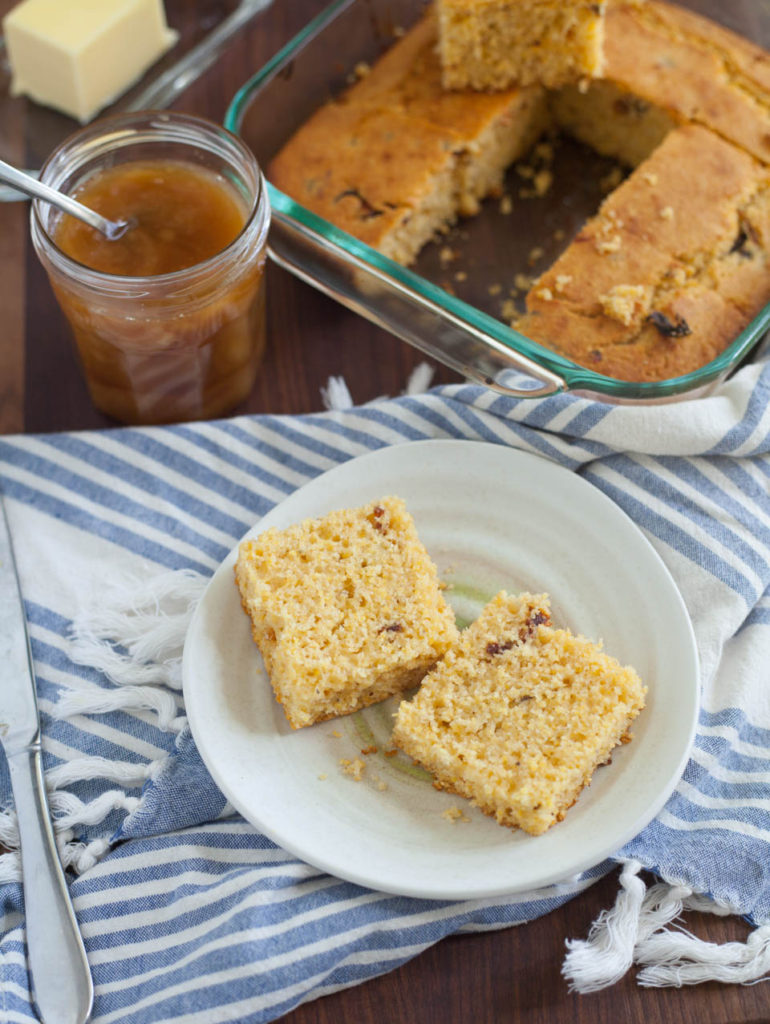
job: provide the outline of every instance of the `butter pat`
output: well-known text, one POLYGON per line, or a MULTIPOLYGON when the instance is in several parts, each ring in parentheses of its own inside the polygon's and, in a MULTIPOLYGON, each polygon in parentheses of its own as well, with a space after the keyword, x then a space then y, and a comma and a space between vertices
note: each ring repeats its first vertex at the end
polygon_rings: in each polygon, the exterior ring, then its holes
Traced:
POLYGON ((167 26, 162 0, 23 0, 3 20, 3 30, 12 71, 11 93, 24 94, 41 104, 58 109, 84 123, 120 95, 175 43, 178 35, 167 26))

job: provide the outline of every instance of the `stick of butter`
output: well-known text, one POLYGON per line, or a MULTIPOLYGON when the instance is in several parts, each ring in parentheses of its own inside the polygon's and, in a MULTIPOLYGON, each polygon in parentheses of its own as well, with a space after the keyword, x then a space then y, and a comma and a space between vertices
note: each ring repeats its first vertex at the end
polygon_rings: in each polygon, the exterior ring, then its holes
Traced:
POLYGON ((7 14, 2 23, 12 74, 11 91, 13 95, 24 94, 41 104, 58 109, 85 123, 121 94, 176 42, 178 34, 167 26, 162 0, 23 0, 7 14))

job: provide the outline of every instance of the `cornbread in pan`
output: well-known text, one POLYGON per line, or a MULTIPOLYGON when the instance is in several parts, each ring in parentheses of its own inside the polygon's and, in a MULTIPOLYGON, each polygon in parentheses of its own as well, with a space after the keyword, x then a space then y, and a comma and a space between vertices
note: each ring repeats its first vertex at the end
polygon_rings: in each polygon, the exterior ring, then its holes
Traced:
POLYGON ((414 698, 399 705, 392 741, 434 775, 435 786, 463 795, 499 822, 538 836, 564 817, 599 765, 607 762, 616 744, 629 741, 629 726, 644 705, 645 690, 636 672, 604 653, 599 645, 551 625, 547 595, 508 596, 504 591, 494 598, 423 682, 414 698))
POLYGON ((605 3, 586 0, 438 0, 440 51, 444 86, 449 89, 465 89, 492 90, 535 83, 553 87, 601 75, 603 66, 604 13, 605 3))
POLYGON ((267 171, 272 182, 305 207, 401 264, 409 264, 436 232, 455 221, 457 215, 459 142, 452 132, 421 122, 416 130, 412 121, 397 110, 374 110, 349 104, 330 104, 321 108, 300 130, 275 159, 267 171))
POLYGON ((540 277, 527 296, 527 313, 514 323, 520 332, 605 375, 626 380, 658 380, 681 375, 715 358, 770 297, 770 273, 768 269, 768 207, 770 203, 770 170, 744 151, 702 127, 689 125, 672 130, 658 148, 605 201, 558 260, 540 277))
MULTIPOLYGON (((607 377, 636 382, 663 381, 693 372, 720 355, 770 299, 770 239, 766 228, 767 172, 770 161, 770 56, 754 44, 677 5, 653 0, 613 0, 604 16, 604 67, 602 78, 549 90, 538 84, 495 92, 448 91, 443 87, 436 10, 431 11, 336 101, 325 105, 285 146, 267 171, 275 184, 307 207, 400 263, 411 264, 424 244, 460 216, 474 213, 485 196, 500 193, 505 168, 523 155, 544 130, 558 128, 633 169, 632 174, 585 225, 556 262, 533 285, 526 297, 526 310, 510 322, 529 339, 607 377)), ((532 9, 538 5, 499 0, 440 0, 437 15, 532 9)))
POLYGON ((413 519, 399 498, 387 497, 356 509, 339 511, 280 530, 270 529, 241 545, 234 571, 242 602, 276 696, 293 728, 300 728, 331 717, 347 714, 416 685, 458 637, 454 616, 443 595, 436 568, 419 539, 413 519))
POLYGON ((549 123, 545 92, 539 86, 487 95, 444 92, 436 44, 436 22, 432 10, 387 52, 370 71, 335 100, 322 106, 291 138, 266 169, 271 182, 302 205, 400 263, 410 264, 427 241, 462 215, 475 214, 483 197, 500 191, 505 168, 528 150, 549 123))
POLYGON ((614 0, 608 6, 605 29, 605 67, 601 81, 592 82, 584 92, 569 86, 552 96, 555 118, 564 129, 608 156, 622 156, 631 136, 639 132, 649 136, 650 143, 657 144, 649 124, 650 119, 665 131, 665 116, 673 123, 694 123, 704 125, 764 162, 770 161, 770 54, 741 36, 683 7, 654 0, 614 0))

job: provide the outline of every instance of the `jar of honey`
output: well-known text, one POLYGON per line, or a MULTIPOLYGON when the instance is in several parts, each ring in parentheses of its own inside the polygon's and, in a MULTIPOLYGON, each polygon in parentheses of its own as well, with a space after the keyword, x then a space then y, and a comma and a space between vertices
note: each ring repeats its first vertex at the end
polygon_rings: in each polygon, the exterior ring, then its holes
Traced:
POLYGON ((211 121, 175 112, 138 112, 102 119, 75 133, 54 152, 41 170, 41 179, 113 220, 129 220, 130 228, 119 240, 108 240, 93 229, 37 199, 32 205, 31 226, 33 243, 72 330, 92 400, 99 410, 126 424, 155 424, 224 416, 247 397, 252 388, 265 345, 264 274, 270 211, 265 182, 252 153, 237 137, 211 121))

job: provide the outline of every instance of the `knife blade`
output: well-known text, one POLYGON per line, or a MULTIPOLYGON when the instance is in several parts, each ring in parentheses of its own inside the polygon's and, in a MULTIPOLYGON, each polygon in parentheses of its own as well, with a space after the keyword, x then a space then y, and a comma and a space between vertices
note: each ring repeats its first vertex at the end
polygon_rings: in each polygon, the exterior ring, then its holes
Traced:
POLYGON ((93 985, 89 966, 56 847, 44 786, 41 762, 41 731, 27 626, 3 497, 0 493, 0 738, 7 757, 18 822, 27 938, 27 957, 31 976, 33 996, 39 1016, 45 1024, 83 1024, 90 1016, 93 999, 93 985))

